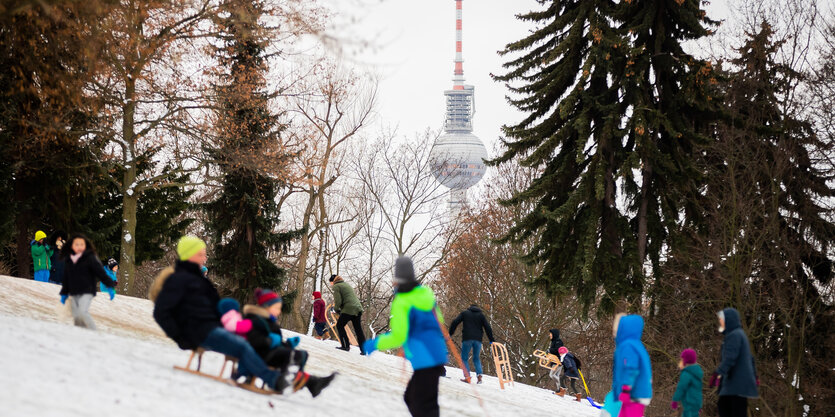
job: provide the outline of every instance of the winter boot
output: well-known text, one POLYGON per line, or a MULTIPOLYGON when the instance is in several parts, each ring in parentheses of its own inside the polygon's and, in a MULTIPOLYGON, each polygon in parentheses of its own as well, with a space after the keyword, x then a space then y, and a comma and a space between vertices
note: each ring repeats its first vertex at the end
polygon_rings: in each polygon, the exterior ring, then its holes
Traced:
POLYGON ((284 374, 278 373, 277 372, 277 376, 275 380, 272 384, 268 384, 277 394, 282 394, 285 389, 289 386, 289 384, 284 374))
POLYGON ((480 375, 477 375, 477 384, 482 384, 483 380, 482 382, 482 375, 478 374, 480 375))
POLYGON ((297 391, 304 387, 308 382, 311 377, 308 373, 301 371, 297 372, 293 381, 293 392, 297 391))
POLYGON ((464 382, 469 384, 471 381, 469 377, 466 377, 459 380, 462 382, 464 382))
POLYGON ((314 398, 318 396, 322 391, 325 388, 330 384, 335 377, 337 373, 333 373, 326 377, 320 377, 310 376, 306 386, 314 398))
POLYGON ((566 392, 566 389, 564 388, 560 388, 560 390, 556 392, 553 392, 557 395, 561 397, 565 397, 564 396, 566 392))
POLYGON ((581 402, 582 398, 582 394, 575 394, 576 400, 577 402, 581 402))
POLYGON ((335 348, 341 350, 346 351, 350 351, 350 348, 348 347, 339 346, 335 348))

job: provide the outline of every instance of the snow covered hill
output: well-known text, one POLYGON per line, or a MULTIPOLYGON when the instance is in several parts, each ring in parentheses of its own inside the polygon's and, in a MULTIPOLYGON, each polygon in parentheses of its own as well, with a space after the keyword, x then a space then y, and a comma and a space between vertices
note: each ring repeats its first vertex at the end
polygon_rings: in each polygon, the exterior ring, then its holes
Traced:
MULTIPOLYGON (((106 296, 95 297, 90 311, 99 330, 95 332, 72 326, 68 307, 59 304, 58 285, 0 276, 0 417, 55 416, 154 416, 347 416, 409 416, 401 396, 411 371, 402 358, 377 352, 368 358, 335 349, 336 341, 322 342, 301 334, 301 347, 311 352, 308 369, 311 374, 340 373, 332 385, 314 400, 306 390, 283 396, 264 396, 175 370, 171 366, 185 364, 188 354, 166 338, 151 316, 152 304, 147 300, 118 295, 112 303, 106 296)), ((483 386, 467 385, 459 381, 461 370, 449 368, 450 379, 441 379, 440 391, 442 416, 597 416, 599 411, 586 404, 555 396, 551 391, 520 384, 501 391, 494 377, 486 377, 483 386)), ((209 352, 203 370, 219 370, 222 356, 209 352)))

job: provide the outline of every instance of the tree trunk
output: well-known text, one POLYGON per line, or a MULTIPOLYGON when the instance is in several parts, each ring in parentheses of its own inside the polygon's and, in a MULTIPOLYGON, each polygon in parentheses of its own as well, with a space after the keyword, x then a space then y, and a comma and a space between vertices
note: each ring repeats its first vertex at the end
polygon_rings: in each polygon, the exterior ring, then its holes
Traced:
MULTIPOLYGON (((302 311, 302 304, 300 301, 303 296, 306 268, 306 263, 309 256, 310 248, 310 242, 312 234, 308 230, 301 236, 301 248, 298 259, 292 286, 297 293, 297 299, 293 306, 293 317, 295 330, 300 331, 304 325, 304 315, 302 311)), ((311 189, 308 191, 309 197, 308 203, 303 216, 303 220, 302 224, 306 227, 310 225, 310 220, 316 199, 316 194, 315 189, 311 185, 311 189)))
POLYGON ((637 243, 639 267, 642 272, 646 253, 647 243, 648 204, 650 196, 649 194, 651 184, 652 168, 650 162, 646 160, 642 173, 642 182, 640 194, 640 204, 638 212, 637 243))
POLYGON ((19 204, 23 202, 23 206, 18 208, 15 218, 16 254, 16 269, 12 273, 17 276, 23 278, 33 278, 33 268, 29 266, 32 265, 30 243, 34 236, 29 229, 32 223, 31 208, 26 207, 26 202, 31 201, 26 194, 26 185, 19 181, 15 181, 15 198, 19 204))
POLYGON ((122 186, 123 202, 122 227, 120 246, 120 257, 118 275, 119 282, 124 283, 122 287, 128 295, 135 296, 135 257, 138 195, 136 184, 137 169, 135 161, 135 139, 134 125, 135 103, 135 83, 130 75, 126 80, 123 114, 122 139, 127 145, 122 149, 125 153, 123 157, 125 169, 122 186))

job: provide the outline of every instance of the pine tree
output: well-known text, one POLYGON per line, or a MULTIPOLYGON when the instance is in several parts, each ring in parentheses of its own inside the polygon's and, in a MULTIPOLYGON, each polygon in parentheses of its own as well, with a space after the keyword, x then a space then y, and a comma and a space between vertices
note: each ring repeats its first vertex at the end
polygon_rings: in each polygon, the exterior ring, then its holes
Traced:
MULTIPOLYGON (((673 222, 679 214, 680 187, 689 186, 700 177, 684 178, 694 170, 676 171, 669 166, 684 160, 694 151, 688 142, 670 143, 669 137, 695 141, 697 127, 688 114, 667 115, 662 112, 706 106, 705 81, 697 77, 701 64, 682 52, 679 41, 706 34, 691 27, 692 2, 687 0, 687 7, 665 15, 666 2, 643 2, 639 11, 630 2, 553 0, 541 2, 548 7, 518 17, 533 23, 537 28, 522 40, 508 45, 502 53, 521 55, 505 64, 509 71, 495 79, 509 83, 511 104, 529 115, 518 124, 504 127, 506 152, 491 163, 498 164, 515 158, 524 166, 541 168, 541 175, 527 188, 503 203, 511 205, 534 202, 534 210, 510 230, 503 240, 535 239, 537 245, 522 259, 543 264, 543 274, 533 281, 552 295, 566 294, 573 289, 586 307, 598 302, 602 313, 613 311, 616 302, 626 299, 637 305, 644 288, 643 263, 647 253, 656 263, 666 234, 662 220, 673 222), (661 42, 660 52, 671 56, 676 68, 661 69, 662 62, 645 48, 648 41, 661 42), (658 165, 658 169, 644 173, 647 190, 640 194, 632 171, 658 165), (654 10, 670 28, 637 19, 654 10), (654 177, 674 174, 670 188, 661 187, 654 177), (667 88, 660 104, 657 87, 667 88), (668 97, 686 93, 691 97, 668 97), (681 21, 691 29, 680 29, 681 21), (642 36, 649 30, 654 36, 642 36)), ((705 20, 697 7, 695 25, 705 20)))
MULTIPOLYGON (((276 147, 282 127, 278 116, 269 109, 270 96, 266 90, 267 54, 268 38, 258 20, 266 14, 266 3, 261 1, 231 0, 224 3, 225 12, 219 20, 221 46, 217 50, 221 62, 227 70, 222 76, 223 84, 217 86, 218 111, 216 128, 219 133, 218 146, 210 151, 222 172, 221 190, 217 199, 206 205, 208 228, 212 234, 213 252, 209 266, 212 275, 232 283, 236 297, 244 299, 257 287, 280 289, 285 272, 270 260, 270 256, 286 247, 295 234, 275 232, 280 221, 276 197, 282 183, 275 174, 263 169, 264 164, 279 165, 289 157, 276 147)), ((293 294, 285 294, 285 309, 289 309, 293 294)))

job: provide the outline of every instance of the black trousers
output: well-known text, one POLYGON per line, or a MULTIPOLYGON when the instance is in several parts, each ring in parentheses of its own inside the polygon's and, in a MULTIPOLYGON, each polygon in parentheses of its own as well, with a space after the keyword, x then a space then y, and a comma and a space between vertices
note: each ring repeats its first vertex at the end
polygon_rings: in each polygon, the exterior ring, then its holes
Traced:
POLYGON ((573 378, 565 376, 563 376, 562 379, 562 387, 567 388, 570 394, 572 395, 581 393, 576 387, 575 383, 579 380, 577 378, 573 378), (569 387, 569 382, 570 384, 570 389, 568 389, 569 387))
POLYGON ((421 369, 414 372, 406 388, 404 395, 404 399, 410 413, 414 417, 438 417, 440 414, 438 402, 438 391, 439 379, 444 371, 443 364, 437 367, 421 369))
POLYGON ((747 398, 739 396, 728 395, 724 396, 719 396, 718 405, 718 409, 719 417, 747 417, 747 398))
POLYGON ((343 348, 350 348, 350 344, 345 327, 349 322, 352 323, 359 347, 362 351, 365 338, 361 322, 361 318, 362 312, 355 316, 353 315, 343 313, 339 315, 336 325, 339 336, 340 342, 343 348))
POLYGON ((287 346, 279 345, 270 351, 263 359, 267 365, 279 369, 282 373, 286 373, 291 364, 298 365, 300 371, 303 371, 308 355, 306 351, 293 349, 287 346))

